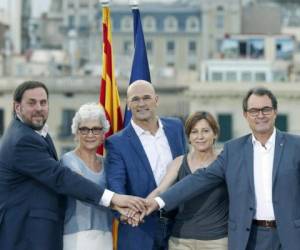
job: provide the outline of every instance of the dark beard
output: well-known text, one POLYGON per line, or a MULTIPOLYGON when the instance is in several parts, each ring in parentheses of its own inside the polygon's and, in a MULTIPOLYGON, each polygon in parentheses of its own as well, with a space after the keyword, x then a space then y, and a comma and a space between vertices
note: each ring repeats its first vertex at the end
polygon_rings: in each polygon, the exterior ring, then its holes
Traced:
POLYGON ((28 126, 34 130, 36 130, 40 131, 44 126, 46 122, 45 120, 42 125, 36 125, 31 123, 27 123, 25 122, 28 126))

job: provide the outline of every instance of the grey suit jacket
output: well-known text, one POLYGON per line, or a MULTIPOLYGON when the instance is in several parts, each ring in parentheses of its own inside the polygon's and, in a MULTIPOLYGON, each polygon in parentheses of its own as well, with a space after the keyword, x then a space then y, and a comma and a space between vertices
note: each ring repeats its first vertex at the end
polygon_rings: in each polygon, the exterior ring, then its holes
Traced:
MULTIPOLYGON (((216 160, 205 170, 199 170, 184 179, 173 186, 160 196, 166 202, 165 210, 170 210, 187 200, 214 187, 222 182, 226 182, 229 195, 229 222, 228 224, 229 250, 242 250, 246 248, 251 228, 252 221, 255 215, 256 203, 254 186, 253 167, 253 147, 250 134, 225 143, 223 150, 216 160)), ((275 145, 273 169, 273 183, 272 190, 274 211, 277 224, 277 228, 279 236, 283 249, 294 250, 299 250, 300 240, 300 137, 298 136, 277 131, 275 145)))

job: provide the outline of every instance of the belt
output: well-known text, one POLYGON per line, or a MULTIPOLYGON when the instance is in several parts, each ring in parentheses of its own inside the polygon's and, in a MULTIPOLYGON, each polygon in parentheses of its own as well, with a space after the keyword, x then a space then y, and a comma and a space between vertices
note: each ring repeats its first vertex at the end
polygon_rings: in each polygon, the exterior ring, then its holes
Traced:
POLYGON ((276 228, 276 221, 274 220, 253 220, 253 224, 261 227, 270 228, 276 228))
POLYGON ((159 210, 158 213, 159 220, 164 221, 168 221, 171 219, 166 216, 166 212, 162 211, 164 210, 159 210))

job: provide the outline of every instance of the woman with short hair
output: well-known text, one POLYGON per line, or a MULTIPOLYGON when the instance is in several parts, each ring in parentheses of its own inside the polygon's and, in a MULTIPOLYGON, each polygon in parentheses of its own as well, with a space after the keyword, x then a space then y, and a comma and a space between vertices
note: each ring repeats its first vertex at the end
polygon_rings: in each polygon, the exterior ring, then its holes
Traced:
MULTIPOLYGON (((225 183, 222 184, 213 189, 206 192, 190 200, 179 206, 169 243, 169 250, 227 250, 227 231, 228 209, 228 196, 225 183)), ((193 114, 186 120, 185 127, 185 131, 191 148, 188 154, 180 156, 173 160, 169 166, 167 173, 161 183, 148 197, 155 197, 169 188, 173 184, 199 169, 203 169, 215 160, 217 155, 214 148, 214 144, 219 133, 219 127, 214 117, 208 112, 198 111, 193 114)))
MULTIPOLYGON (((109 129, 109 123, 106 118, 104 109, 96 103, 89 103, 81 106, 74 116, 71 129, 76 141, 77 145, 75 149, 63 155, 62 162, 68 167, 79 174, 103 187, 106 187, 104 164, 103 166, 103 158, 97 154, 97 150, 98 146, 103 144, 105 134, 109 129)), ((68 198, 67 203, 67 207, 65 216, 64 235, 64 250, 112 250, 112 216, 111 212, 108 208, 97 206, 97 207, 75 199, 68 198)))

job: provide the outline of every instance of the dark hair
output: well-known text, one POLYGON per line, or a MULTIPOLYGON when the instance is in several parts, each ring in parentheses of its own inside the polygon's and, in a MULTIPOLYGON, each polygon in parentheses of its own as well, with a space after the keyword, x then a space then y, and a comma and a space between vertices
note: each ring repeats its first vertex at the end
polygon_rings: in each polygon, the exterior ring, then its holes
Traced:
POLYGON ((185 123, 185 133, 188 138, 191 132, 191 131, 197 122, 203 119, 207 121, 209 125, 212 129, 214 134, 217 136, 219 135, 219 126, 216 120, 209 112, 203 111, 197 111, 188 117, 185 123))
POLYGON ((25 91, 30 90, 28 89, 42 88, 44 89, 47 95, 47 99, 49 95, 48 90, 45 84, 41 82, 35 81, 25 81, 16 88, 14 93, 13 98, 14 102, 18 102, 19 103, 21 102, 25 91))
POLYGON ((256 87, 251 89, 250 89, 245 96, 243 100, 243 110, 245 113, 248 109, 248 100, 251 95, 263 96, 266 95, 270 98, 272 103, 272 108, 273 106, 274 110, 277 110, 277 100, 273 93, 268 89, 263 87, 256 87))

